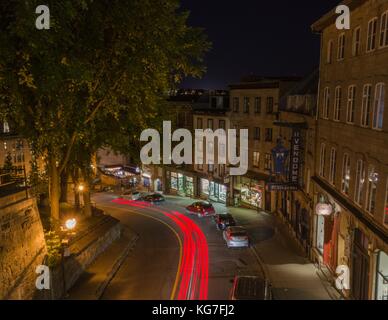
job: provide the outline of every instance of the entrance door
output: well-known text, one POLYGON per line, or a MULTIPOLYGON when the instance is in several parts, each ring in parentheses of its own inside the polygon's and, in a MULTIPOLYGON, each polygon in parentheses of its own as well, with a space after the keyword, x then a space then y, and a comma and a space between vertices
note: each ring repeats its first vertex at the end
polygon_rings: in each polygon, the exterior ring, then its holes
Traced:
POLYGON ((368 300, 369 282, 369 258, 367 249, 368 247, 368 240, 365 236, 360 230, 356 229, 355 232, 352 255, 352 294, 354 299, 359 300, 368 300))
POLYGON ((271 192, 265 192, 265 207, 266 211, 270 211, 268 212, 272 211, 271 204, 271 192))

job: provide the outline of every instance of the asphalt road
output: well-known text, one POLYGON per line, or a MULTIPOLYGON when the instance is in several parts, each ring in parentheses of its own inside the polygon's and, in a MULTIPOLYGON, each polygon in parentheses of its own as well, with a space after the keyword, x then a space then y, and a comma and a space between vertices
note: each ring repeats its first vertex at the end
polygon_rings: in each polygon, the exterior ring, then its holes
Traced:
MULTIPOLYGON (((134 249, 124 262, 104 293, 102 299, 123 299, 134 300, 139 299, 152 300, 159 299, 163 300, 176 299, 202 299, 221 300, 228 299, 234 276, 238 274, 245 275, 261 275, 261 268, 252 250, 248 248, 244 249, 228 249, 225 244, 221 232, 217 230, 212 218, 200 218, 186 214, 184 210, 185 206, 194 201, 186 198, 172 197, 166 197, 167 201, 160 205, 150 205, 118 200, 116 195, 108 193, 98 193, 93 196, 93 200, 100 207, 139 235, 139 239, 134 249)), ((223 205, 215 204, 216 212, 221 213, 227 211, 223 205)))

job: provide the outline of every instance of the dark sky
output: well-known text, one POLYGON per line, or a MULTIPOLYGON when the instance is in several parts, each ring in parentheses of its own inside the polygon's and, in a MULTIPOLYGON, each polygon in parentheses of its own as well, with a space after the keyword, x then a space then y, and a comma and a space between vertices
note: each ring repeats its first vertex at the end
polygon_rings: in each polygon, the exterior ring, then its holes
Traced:
POLYGON ((213 46, 206 58, 207 74, 201 79, 186 79, 181 87, 188 88, 223 89, 227 88, 228 84, 239 82, 240 77, 248 74, 282 76, 295 75, 302 76, 312 71, 319 63, 320 36, 312 33, 310 27, 312 23, 339 4, 340 0, 241 0, 237 1, 227 0, 182 0, 182 6, 191 12, 189 20, 190 25, 204 28, 213 46))

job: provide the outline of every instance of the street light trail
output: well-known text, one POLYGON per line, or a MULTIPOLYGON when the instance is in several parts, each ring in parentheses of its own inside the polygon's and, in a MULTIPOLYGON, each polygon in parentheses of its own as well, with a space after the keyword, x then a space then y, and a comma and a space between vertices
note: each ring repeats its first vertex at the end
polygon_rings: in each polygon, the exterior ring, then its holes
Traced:
POLYGON ((178 211, 165 211, 147 202, 121 199, 116 199, 111 201, 123 205, 127 205, 141 209, 148 209, 161 214, 173 221, 178 228, 183 238, 182 241, 183 245, 182 260, 178 271, 180 277, 179 288, 176 299, 180 300, 206 300, 208 295, 208 281, 209 265, 208 246, 206 238, 202 231, 194 221, 178 211))

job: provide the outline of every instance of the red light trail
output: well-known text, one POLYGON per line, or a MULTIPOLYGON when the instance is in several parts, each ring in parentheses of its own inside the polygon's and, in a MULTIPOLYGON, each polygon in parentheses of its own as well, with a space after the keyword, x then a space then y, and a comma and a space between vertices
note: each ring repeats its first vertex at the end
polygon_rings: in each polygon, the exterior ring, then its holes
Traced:
POLYGON ((127 205, 142 209, 146 208, 155 212, 160 213, 171 220, 177 226, 182 238, 182 258, 179 270, 180 279, 178 292, 176 298, 179 300, 206 300, 208 296, 208 285, 209 263, 208 244, 205 236, 200 228, 194 221, 178 211, 165 211, 147 202, 121 199, 116 199, 111 202, 123 205, 127 205))

